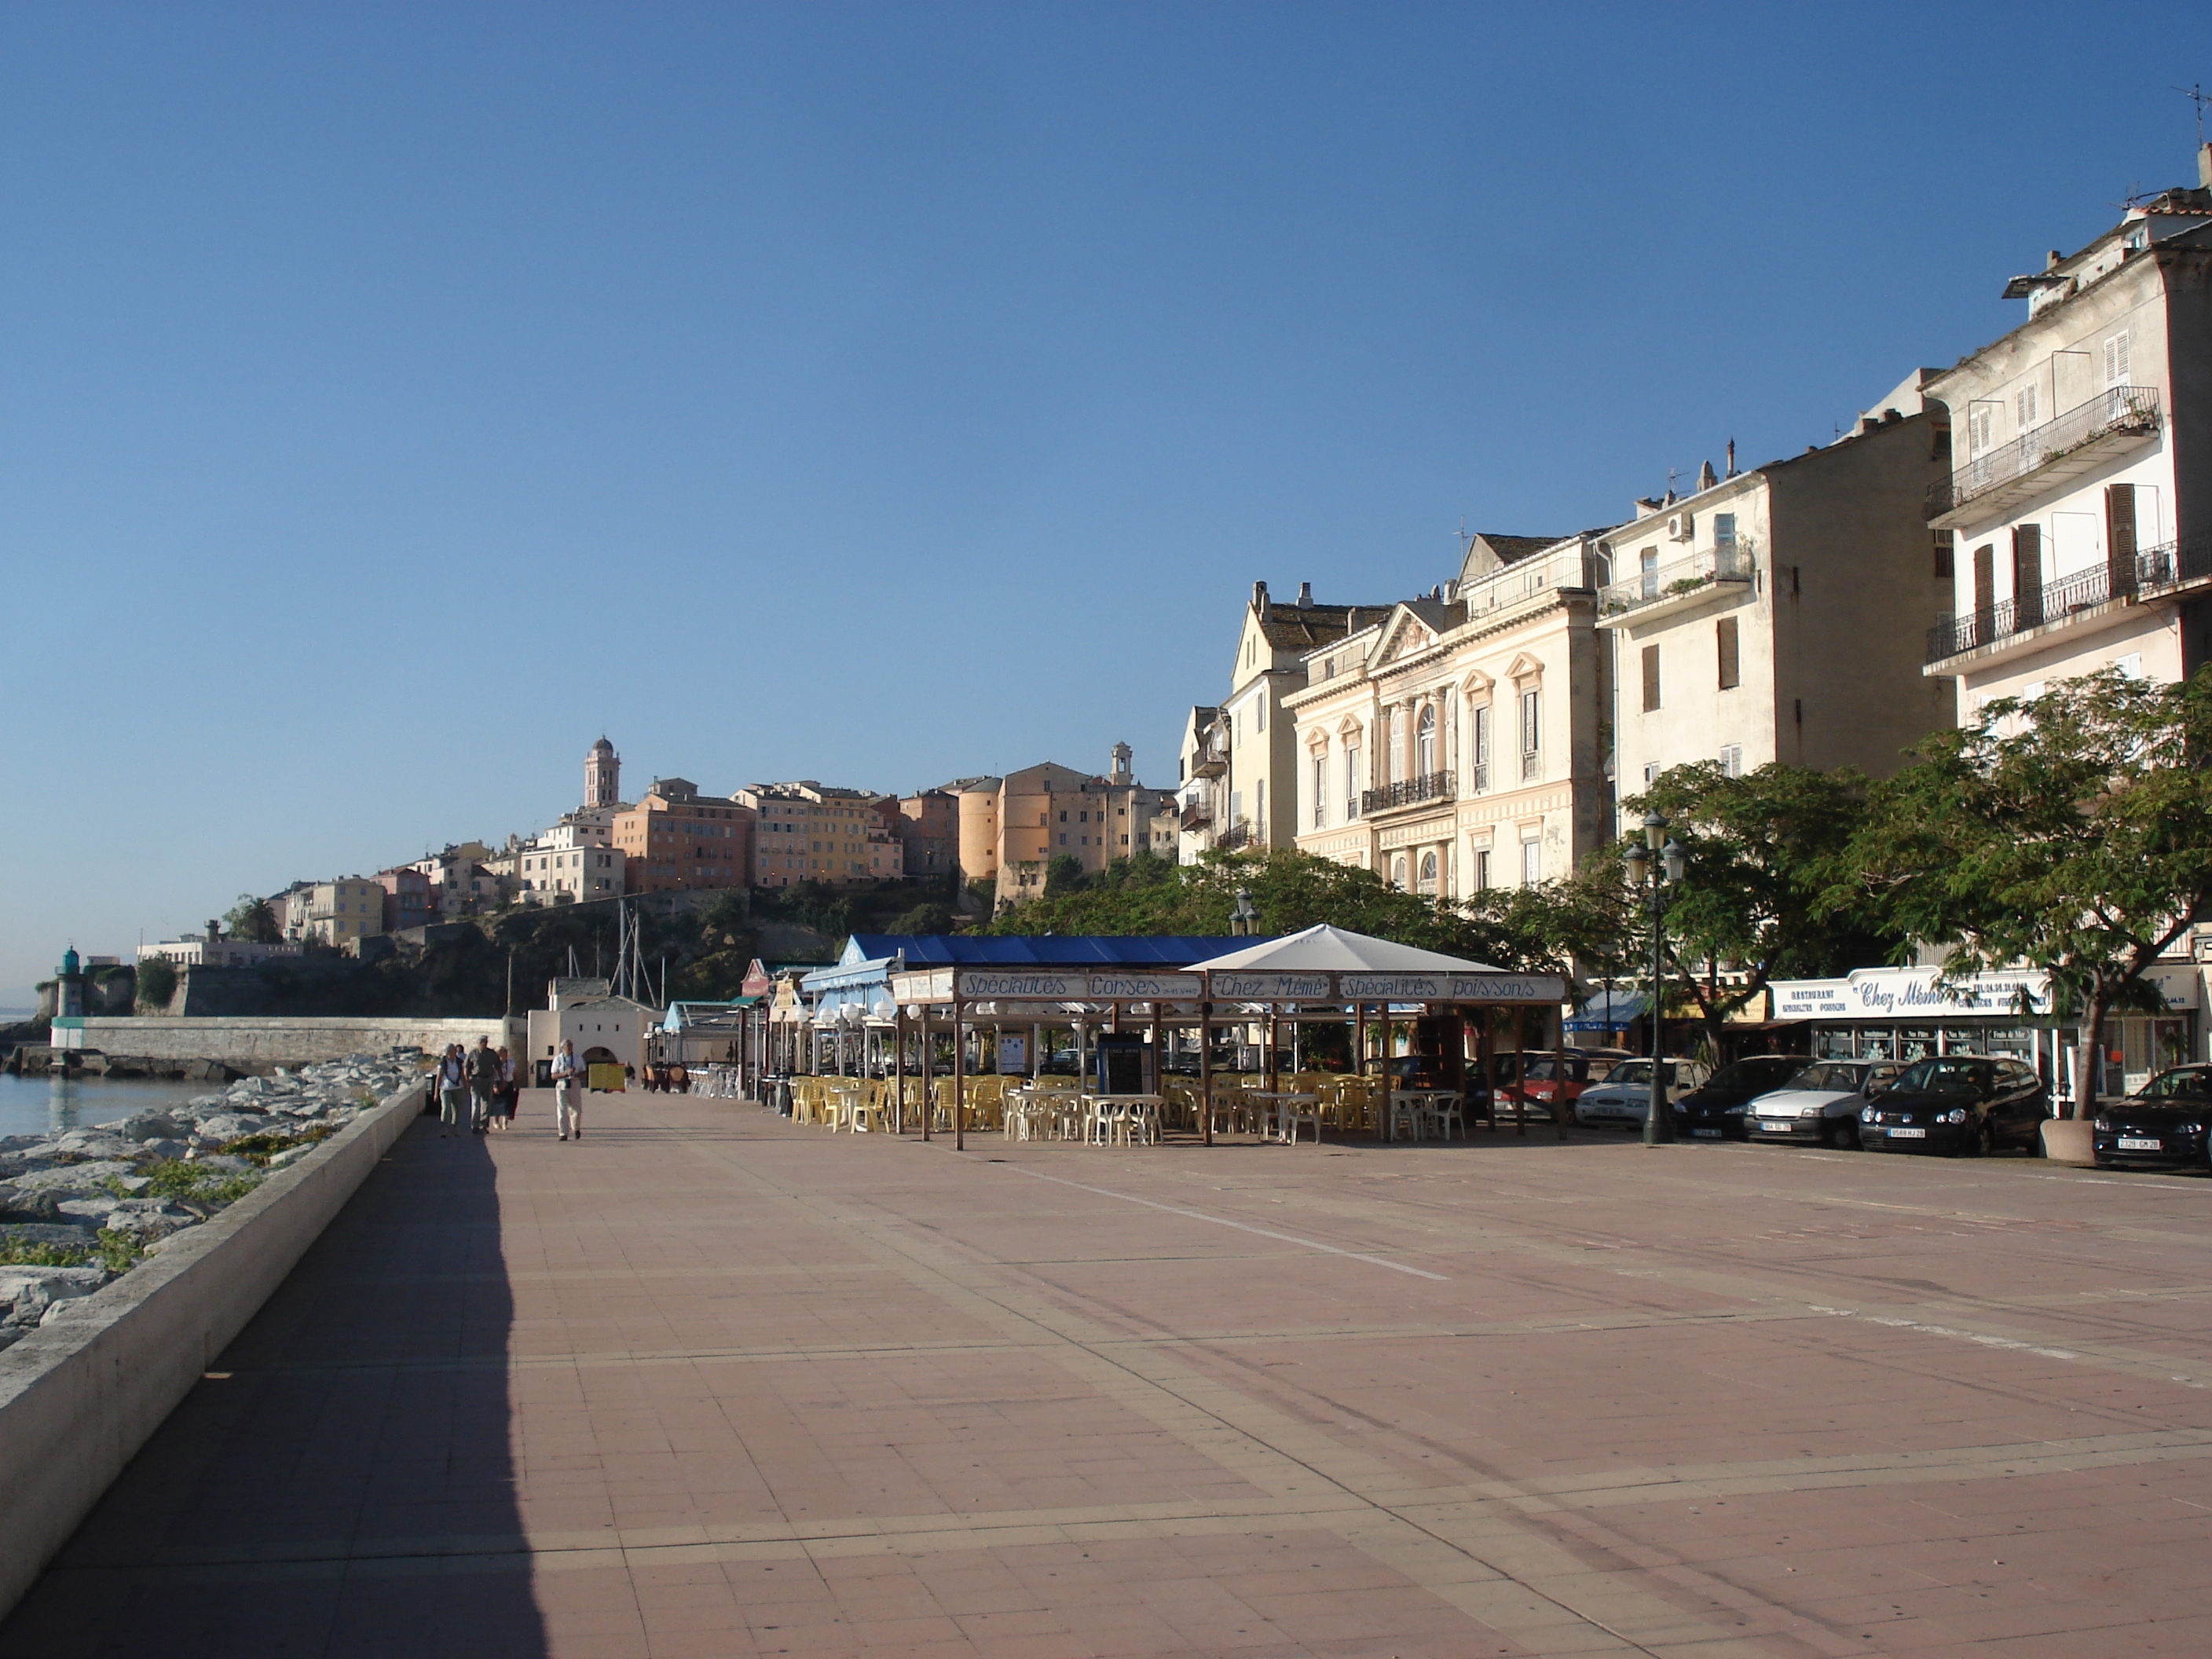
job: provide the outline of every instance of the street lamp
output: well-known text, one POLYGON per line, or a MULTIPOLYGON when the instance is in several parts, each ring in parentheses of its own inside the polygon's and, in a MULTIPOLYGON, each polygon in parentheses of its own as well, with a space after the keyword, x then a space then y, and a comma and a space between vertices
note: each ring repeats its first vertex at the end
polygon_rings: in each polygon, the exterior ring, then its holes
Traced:
POLYGON ((1670 889, 1682 881, 1685 866, 1683 848, 1671 838, 1661 842, 1670 821, 1655 811, 1644 817, 1645 845, 1631 847, 1625 854, 1632 884, 1646 889, 1651 922, 1651 949, 1649 1003, 1650 1094, 1644 1133, 1645 1145, 1673 1144, 1675 1139, 1664 1079, 1661 1036, 1662 974, 1665 913, 1670 889))
POLYGON ((1259 914, 1252 903, 1249 890, 1242 886, 1235 890, 1236 906, 1231 917, 1231 933, 1234 937, 1249 937, 1254 925, 1259 919, 1259 914))

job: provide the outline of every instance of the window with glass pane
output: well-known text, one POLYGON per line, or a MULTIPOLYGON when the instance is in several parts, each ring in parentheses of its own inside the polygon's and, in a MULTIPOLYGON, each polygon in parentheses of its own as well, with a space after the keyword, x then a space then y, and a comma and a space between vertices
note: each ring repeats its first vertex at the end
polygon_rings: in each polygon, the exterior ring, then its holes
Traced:
POLYGON ((1417 732, 1417 775, 1425 778, 1436 773, 1437 733, 1436 711, 1432 706, 1423 709, 1420 714, 1417 732))
POLYGON ((1356 740, 1347 744, 1345 751, 1344 784, 1346 801, 1346 817, 1347 822, 1356 820, 1359 815, 1363 785, 1361 769, 1362 745, 1356 740))
POLYGON ((1312 827, 1318 830, 1326 826, 1325 802, 1327 789, 1327 762, 1325 754, 1316 753, 1311 761, 1312 793, 1312 827))
POLYGON ((1478 793, 1488 790, 1491 753, 1491 730, 1492 709, 1486 703, 1472 709, 1472 755, 1473 789, 1478 793))
POLYGON ((1539 692, 1534 689, 1522 692, 1520 698, 1520 732, 1523 781, 1532 780, 1537 775, 1540 769, 1540 750, 1539 692))

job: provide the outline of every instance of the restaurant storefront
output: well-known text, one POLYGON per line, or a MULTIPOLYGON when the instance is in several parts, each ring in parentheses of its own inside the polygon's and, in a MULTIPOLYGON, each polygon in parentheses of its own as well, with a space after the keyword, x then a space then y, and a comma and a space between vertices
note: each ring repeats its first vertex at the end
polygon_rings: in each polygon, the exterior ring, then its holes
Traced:
MULTIPOLYGON (((1774 1022, 1802 1023, 1808 1030, 1808 1051, 1814 1059, 1879 1059, 1908 1062, 1935 1054, 1972 1053, 2016 1057, 2034 1066, 2060 1099, 2073 1099, 2079 1041, 2078 1010, 2053 1007, 2050 975, 2039 970, 1975 974, 1945 982, 1936 968, 1858 969, 1843 978, 1774 981, 1770 988, 1774 1022)), ((2198 971, 2191 964, 2172 964, 2151 970, 2170 1011, 2160 1016, 2114 1016, 2106 1023, 2106 1073, 2099 1092, 2110 1095, 2140 1087, 2157 1069, 2185 1060, 2196 1051, 2195 1019, 2200 997, 2198 971)))

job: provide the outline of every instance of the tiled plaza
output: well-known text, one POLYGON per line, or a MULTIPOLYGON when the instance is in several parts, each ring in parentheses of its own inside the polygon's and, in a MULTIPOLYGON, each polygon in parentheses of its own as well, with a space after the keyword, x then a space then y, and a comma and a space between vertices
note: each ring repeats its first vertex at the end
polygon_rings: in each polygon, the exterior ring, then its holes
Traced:
POLYGON ((2197 1656, 2212 1650, 2203 1564, 2212 1551, 2212 1181, 1733 1146, 1648 1150, 1615 1138, 1478 1137, 1471 1146, 1125 1149, 830 1136, 727 1100, 593 1096, 586 1138, 559 1144, 536 1094, 510 1135, 449 1142, 420 1124, 130 1470, 0 1635, 4 1656, 2197 1656))

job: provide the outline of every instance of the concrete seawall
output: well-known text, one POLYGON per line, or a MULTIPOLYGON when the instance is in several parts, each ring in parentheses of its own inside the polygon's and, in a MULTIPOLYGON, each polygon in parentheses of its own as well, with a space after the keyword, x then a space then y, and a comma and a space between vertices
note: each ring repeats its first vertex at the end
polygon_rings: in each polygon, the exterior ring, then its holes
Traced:
POLYGON ((526 1035, 522 1021, 516 1020, 512 1036, 504 1018, 453 1019, 334 1017, 86 1017, 55 1019, 51 1042, 58 1048, 96 1049, 111 1055, 180 1060, 215 1060, 244 1072, 303 1065, 362 1053, 381 1054, 395 1047, 416 1047, 433 1053, 456 1041, 471 1048, 481 1034, 495 1045, 519 1043, 526 1035))
POLYGON ((386 1106, 353 1122, 297 1164, 277 1173, 205 1224, 173 1236, 157 1254, 93 1296, 72 1302, 0 1356, 0 1615, 11 1609, 127 1463, 276 1288, 421 1110, 425 1085, 416 1083, 386 1106))

